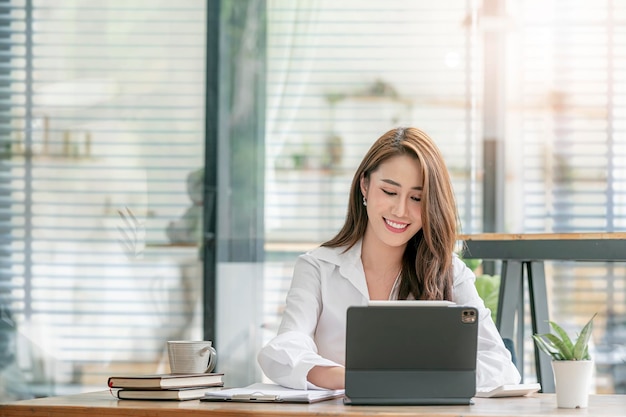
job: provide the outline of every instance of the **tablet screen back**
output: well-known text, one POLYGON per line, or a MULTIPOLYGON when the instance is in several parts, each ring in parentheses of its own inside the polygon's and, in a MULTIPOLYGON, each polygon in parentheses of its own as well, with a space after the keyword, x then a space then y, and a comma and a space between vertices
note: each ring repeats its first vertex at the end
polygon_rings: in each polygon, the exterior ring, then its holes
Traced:
POLYGON ((346 357, 346 404, 469 404, 475 394, 476 362, 478 326, 478 311, 473 307, 450 305, 421 306, 397 303, 389 305, 380 304, 368 306, 350 307, 347 313, 346 357))

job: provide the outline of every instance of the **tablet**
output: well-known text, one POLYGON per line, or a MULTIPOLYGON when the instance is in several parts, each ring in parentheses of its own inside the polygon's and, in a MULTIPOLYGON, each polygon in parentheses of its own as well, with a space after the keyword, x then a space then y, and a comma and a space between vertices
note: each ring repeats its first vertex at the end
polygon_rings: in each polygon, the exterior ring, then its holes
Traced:
POLYGON ((415 306, 452 306, 456 305, 454 302, 442 300, 370 300, 369 303, 370 306, 402 306, 406 307, 415 306))
POLYGON ((394 302, 379 302, 366 306, 350 306, 347 311, 346 332, 345 404, 354 405, 424 405, 471 404, 476 392, 476 359, 477 355, 478 311, 475 307, 455 305, 449 302, 398 301, 394 302))

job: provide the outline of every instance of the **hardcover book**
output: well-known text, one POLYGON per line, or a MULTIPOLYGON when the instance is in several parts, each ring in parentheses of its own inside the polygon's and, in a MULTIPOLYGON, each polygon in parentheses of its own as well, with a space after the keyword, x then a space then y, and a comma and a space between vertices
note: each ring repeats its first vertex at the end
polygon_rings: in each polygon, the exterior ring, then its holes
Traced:
POLYGON ((216 387, 192 387, 175 389, 153 390, 122 389, 118 390, 116 394, 117 398, 122 399, 151 400, 179 400, 177 401, 191 400, 203 398, 206 393, 212 390, 220 390, 222 386, 216 387))
POLYGON ((108 384, 109 388, 144 389, 152 389, 156 390, 178 388, 196 387, 223 386, 223 373, 200 373, 198 374, 155 374, 133 375, 116 375, 108 378, 108 384))

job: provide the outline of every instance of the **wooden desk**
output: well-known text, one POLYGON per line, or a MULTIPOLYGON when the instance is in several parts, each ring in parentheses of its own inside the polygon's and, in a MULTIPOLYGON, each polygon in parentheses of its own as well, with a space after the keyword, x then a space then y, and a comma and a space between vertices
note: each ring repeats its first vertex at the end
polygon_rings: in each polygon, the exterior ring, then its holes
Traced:
POLYGON ((590 397, 588 409, 557 409, 554 394, 536 394, 530 397, 487 399, 475 398, 475 405, 467 406, 344 406, 341 399, 322 402, 314 404, 228 403, 201 402, 197 400, 180 402, 116 400, 108 391, 21 401, 0 406, 0 417, 78 417, 82 416, 97 417, 124 417, 155 416, 162 417, 177 416, 216 416, 220 417, 251 416, 256 417, 285 416, 346 416, 350 417, 369 416, 383 417, 420 416, 443 417, 517 417, 582 416, 623 417, 626 412, 626 395, 599 395, 590 397))
MULTIPOLYGON (((496 324, 503 338, 513 338, 516 312, 519 318, 517 331, 516 346, 523 346, 523 314, 524 300, 523 281, 525 268, 528 282, 530 311, 533 333, 545 333, 550 332, 544 261, 549 260, 572 261, 626 261, 626 233, 578 233, 556 234, 506 234, 489 233, 473 235, 460 235, 459 239, 465 242, 463 257, 472 258, 487 260, 502 260, 501 282, 496 324)), ((543 392, 554 392, 554 380, 549 357, 535 347, 535 364, 537 372, 537 379, 541 383, 543 392)), ((518 356, 518 367, 523 370, 523 351, 518 356)))

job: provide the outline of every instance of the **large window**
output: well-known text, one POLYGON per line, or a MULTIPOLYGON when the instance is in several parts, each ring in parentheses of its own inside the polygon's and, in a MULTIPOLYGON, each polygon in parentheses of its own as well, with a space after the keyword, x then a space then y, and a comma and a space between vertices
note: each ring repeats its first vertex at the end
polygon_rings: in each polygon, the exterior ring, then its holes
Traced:
MULTIPOLYGON (((220 369, 229 385, 245 385, 264 378, 255 360, 258 349, 276 332, 296 256, 333 236, 343 222, 352 172, 371 143, 388 129, 402 124, 421 127, 437 141, 451 170, 463 233, 507 232, 623 231, 626 227, 624 105, 625 6, 613 1, 516 0, 444 1, 219 0, 219 47, 207 46, 207 8, 217 10, 216 3, 187 0, 167 2, 0 0, 0 97, 0 216, 2 235, 0 257, 0 399, 100 389, 112 372, 167 372, 165 349, 167 339, 208 337, 201 331, 214 327, 220 369), (215 241, 216 280, 208 283, 217 299, 202 301, 201 239, 215 241), (203 194, 206 130, 217 131, 216 151, 205 170, 217 187, 203 194), (205 98, 206 62, 219 69, 219 87, 205 98), (216 235, 202 235, 202 211, 215 206, 216 235)), ((547 266, 551 317, 575 328, 598 311, 593 343, 598 355, 596 389, 600 392, 625 392, 626 273, 624 265, 552 263, 547 266)), ((526 380, 535 378, 527 359, 526 380)))
POLYGON ((205 5, 199 1, 156 2, 92 1, 67 2, 35 1, 0 1, 2 49, 1 84, 2 103, 1 132, 2 145, 0 195, 2 206, 2 249, 0 257, 0 300, 2 307, 1 399, 18 398, 105 387, 107 375, 114 372, 153 372, 167 369, 164 340, 202 337, 200 317, 202 278, 197 245, 202 224, 202 191, 204 156, 205 5))
MULTIPOLYGON (((622 232, 626 230, 624 189, 625 179, 624 148, 626 141, 624 130, 624 72, 626 65, 622 58, 626 45, 626 31, 621 23, 626 9, 623 3, 610 1, 600 2, 525 1, 511 2, 510 15, 515 19, 515 27, 511 34, 510 61, 511 74, 508 134, 517 195, 524 195, 523 200, 511 201, 509 222, 525 232, 590 232, 595 231, 622 232)), ((595 313, 599 313, 595 335, 598 391, 613 390, 626 393, 626 352, 623 348, 626 325, 626 273, 624 262, 612 264, 553 263, 550 286, 551 316, 556 320, 579 327, 595 313)))
POLYGON ((278 263, 272 266, 264 308, 266 320, 265 339, 275 334, 296 253, 308 249, 332 237, 342 226, 347 206, 347 197, 353 173, 369 146, 384 132, 398 125, 417 126, 432 134, 442 149, 452 174, 463 223, 469 228, 476 227, 479 217, 480 186, 477 181, 478 148, 480 128, 476 103, 482 81, 479 77, 480 61, 476 33, 466 21, 473 11, 463 2, 445 1, 436 5, 419 2, 305 2, 269 1, 268 6, 267 69, 266 178, 265 231, 270 254, 286 251, 284 264, 278 263))
MULTIPOLYGON (((266 172, 266 240, 270 256, 267 264, 264 341, 273 336, 280 318, 295 256, 332 236, 341 226, 345 213, 351 175, 364 152, 381 133, 396 125, 415 125, 428 131, 441 147, 452 174, 464 232, 571 232, 624 230, 623 149, 626 142, 621 124, 623 106, 622 53, 626 42, 619 20, 625 11, 615 2, 512 1, 507 3, 485 0, 481 2, 290 2, 268 1, 266 172), (494 204, 496 219, 484 218, 484 204, 494 204), (496 160, 486 153, 490 141, 497 142, 496 160), (483 201, 483 191, 491 193, 495 201, 483 201), (502 167, 492 171, 491 164, 502 167)), ((548 270, 551 316, 574 330, 598 311, 594 342, 599 366, 596 388, 600 393, 624 390, 624 344, 626 275, 623 264, 549 263, 548 270)), ((531 360, 526 360, 526 380, 535 378, 531 360)), ((533 347, 530 338, 523 350, 529 354, 533 347)))

